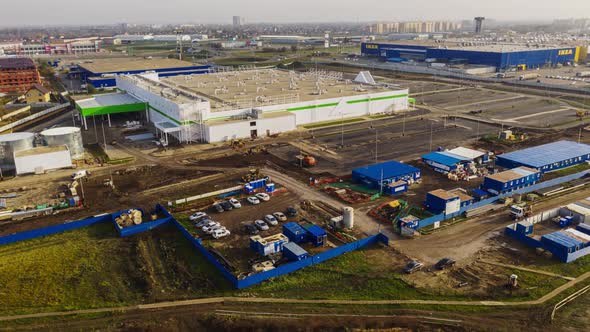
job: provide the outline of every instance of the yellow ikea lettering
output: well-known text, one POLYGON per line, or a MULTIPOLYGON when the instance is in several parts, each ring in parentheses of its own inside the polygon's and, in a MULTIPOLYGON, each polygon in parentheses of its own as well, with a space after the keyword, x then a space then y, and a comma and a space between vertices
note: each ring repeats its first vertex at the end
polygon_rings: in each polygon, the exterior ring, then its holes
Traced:
POLYGON ((370 49, 378 49, 378 45, 373 44, 369 44, 365 46, 367 47, 365 48, 370 49))
POLYGON ((572 53, 574 52, 570 49, 566 49, 568 50, 560 50, 558 53, 559 56, 570 55, 574 54, 572 53))

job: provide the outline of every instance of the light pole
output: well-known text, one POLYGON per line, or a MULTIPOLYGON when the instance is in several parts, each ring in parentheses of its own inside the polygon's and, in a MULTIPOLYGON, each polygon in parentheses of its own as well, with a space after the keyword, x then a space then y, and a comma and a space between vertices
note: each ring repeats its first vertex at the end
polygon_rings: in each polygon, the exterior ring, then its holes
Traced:
POLYGON ((344 146, 344 126, 343 111, 341 111, 341 148, 345 147, 344 146))
POLYGON ((371 130, 374 130, 375 132, 375 163, 379 162, 378 161, 378 129, 372 125, 368 128, 371 130))
POLYGON ((433 137, 433 123, 431 120, 430 124, 431 122, 430 138, 429 143, 430 141, 429 146, 429 152, 432 151, 432 147, 433 141, 432 143, 433 137))

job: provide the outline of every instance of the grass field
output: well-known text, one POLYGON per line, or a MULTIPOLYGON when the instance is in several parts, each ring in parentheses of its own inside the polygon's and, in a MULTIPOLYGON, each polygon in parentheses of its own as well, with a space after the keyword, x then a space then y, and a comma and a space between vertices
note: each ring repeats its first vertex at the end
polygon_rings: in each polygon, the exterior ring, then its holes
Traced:
POLYGON ((166 226, 156 231, 125 239, 119 238, 110 223, 102 223, 78 230, 0 247, 0 312, 4 314, 61 310, 71 310, 83 308, 118 306, 136 303, 196 297, 222 293, 230 289, 229 284, 199 255, 193 250, 192 246, 176 229, 166 226))
MULTIPOLYGON (((243 290, 233 290, 229 284, 192 246, 173 226, 165 226, 152 231, 126 238, 119 238, 110 223, 104 223, 77 230, 0 247, 0 314, 10 314, 130 305, 141 303, 227 295, 314 299, 336 299, 377 300, 381 299, 496 300, 518 301, 538 298, 566 281, 522 271, 498 268, 498 274, 509 276, 512 272, 519 275, 520 288, 513 295, 500 285, 488 290, 485 295, 471 295, 460 290, 447 287, 418 288, 411 285, 414 275, 401 275, 401 260, 391 249, 375 246, 350 253, 243 290)), ((571 266, 572 274, 588 269, 590 259, 571 266)), ((422 278, 432 278, 428 271, 422 278)))

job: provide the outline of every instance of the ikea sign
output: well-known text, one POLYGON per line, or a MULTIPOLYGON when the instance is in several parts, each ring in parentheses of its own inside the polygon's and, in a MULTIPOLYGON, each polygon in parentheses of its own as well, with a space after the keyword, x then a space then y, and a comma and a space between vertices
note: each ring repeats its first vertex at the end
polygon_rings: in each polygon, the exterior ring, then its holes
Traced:
POLYGON ((379 49, 379 45, 375 44, 367 44, 365 45, 366 49, 379 49))
POLYGON ((571 55, 573 54, 573 50, 571 49, 566 49, 564 50, 559 50, 558 52, 558 56, 562 56, 571 55))

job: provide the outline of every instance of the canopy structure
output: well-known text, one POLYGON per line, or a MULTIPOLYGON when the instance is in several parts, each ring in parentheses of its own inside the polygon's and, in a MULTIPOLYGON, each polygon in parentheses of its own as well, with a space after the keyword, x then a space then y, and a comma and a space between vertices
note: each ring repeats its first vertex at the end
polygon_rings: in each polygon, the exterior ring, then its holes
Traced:
POLYGON ((110 114, 137 112, 145 111, 147 115, 147 103, 141 101, 126 93, 113 93, 109 94, 96 95, 90 98, 75 101, 76 108, 80 113, 84 119, 84 125, 87 130, 86 116, 108 115, 109 125, 110 127, 110 114))

